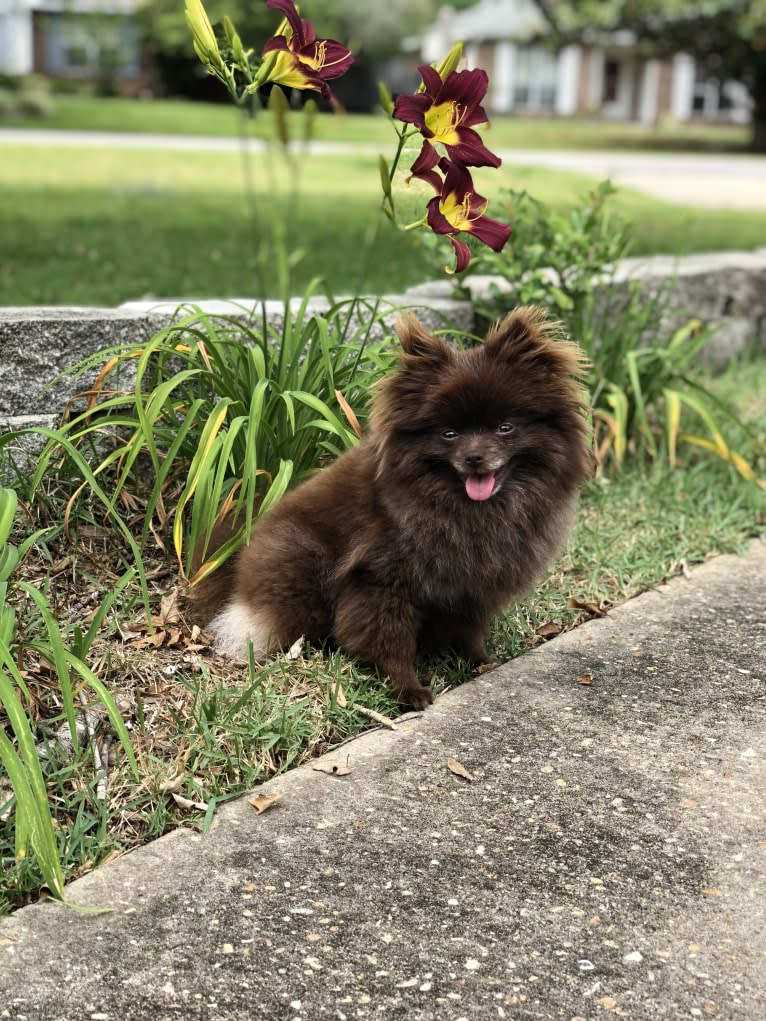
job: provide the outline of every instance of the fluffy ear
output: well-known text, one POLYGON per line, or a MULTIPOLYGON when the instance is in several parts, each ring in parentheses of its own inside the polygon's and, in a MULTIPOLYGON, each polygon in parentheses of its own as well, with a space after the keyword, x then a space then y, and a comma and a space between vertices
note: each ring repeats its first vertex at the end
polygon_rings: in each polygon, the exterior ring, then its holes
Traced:
POLYGON ((380 451, 384 451, 386 436, 393 431, 419 428, 423 420, 423 413, 427 403, 424 398, 433 381, 451 366, 457 357, 456 352, 445 342, 427 332, 414 314, 408 314, 398 320, 395 327, 403 349, 396 372, 375 382, 370 424, 371 433, 379 435, 380 451))
POLYGON ((501 322, 495 325, 488 333, 483 346, 490 357, 506 359, 521 367, 522 363, 559 377, 579 377, 582 373, 585 358, 580 348, 575 344, 563 339, 560 323, 547 320, 543 308, 532 306, 523 306, 515 309, 501 322))
POLYGON ((397 320, 395 328, 402 346, 404 353, 412 358, 424 359, 430 362, 444 363, 451 360, 454 356, 453 350, 443 341, 428 333, 414 314, 410 313, 397 320))

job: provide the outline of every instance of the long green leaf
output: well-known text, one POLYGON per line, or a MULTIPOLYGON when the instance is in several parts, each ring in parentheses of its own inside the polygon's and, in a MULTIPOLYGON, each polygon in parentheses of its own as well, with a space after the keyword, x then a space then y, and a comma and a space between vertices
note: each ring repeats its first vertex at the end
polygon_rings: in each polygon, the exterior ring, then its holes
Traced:
POLYGON ((290 461, 283 461, 266 494, 259 508, 259 516, 267 513, 270 508, 278 502, 284 494, 288 487, 293 474, 293 463, 290 461))
POLYGON ((666 415, 666 436, 668 456, 668 463, 673 469, 676 465, 677 444, 680 426, 681 412, 681 401, 679 393, 667 387, 664 391, 666 415))
POLYGON ((138 765, 132 745, 131 739, 114 698, 103 683, 87 664, 67 650, 65 654, 67 662, 71 669, 78 673, 86 684, 95 692, 106 711, 112 725, 123 746, 134 780, 139 781, 139 774, 138 765))
POLYGON ((17 812, 21 810, 20 833, 21 847, 17 838, 17 853, 25 851, 25 843, 28 838, 53 897, 63 899, 64 879, 55 839, 49 803, 32 732, 11 680, 17 683, 20 679, 18 670, 9 649, 0 644, 0 701, 7 715, 19 748, 18 754, 0 727, 0 756, 9 774, 17 799, 17 812))
POLYGON ((48 639, 49 656, 55 669, 72 742, 75 747, 78 742, 76 723, 74 696, 71 676, 67 665, 66 650, 60 630, 46 599, 34 586, 25 582, 18 582, 19 586, 36 604, 45 625, 48 639))
POLYGON ((55 440, 63 447, 78 469, 92 491, 106 509, 111 519, 125 538, 133 555, 140 583, 144 607, 148 620, 151 616, 151 612, 148 585, 140 549, 130 530, 120 515, 114 509, 111 501, 102 488, 87 462, 69 439, 54 431, 45 427, 39 427, 33 431, 55 440))

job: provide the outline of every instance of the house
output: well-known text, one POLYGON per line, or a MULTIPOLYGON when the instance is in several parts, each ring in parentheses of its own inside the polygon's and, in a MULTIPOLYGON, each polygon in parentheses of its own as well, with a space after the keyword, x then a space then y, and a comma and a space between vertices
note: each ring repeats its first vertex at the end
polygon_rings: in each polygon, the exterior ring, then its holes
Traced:
POLYGON ((143 63, 137 23, 133 16, 141 0, 0 0, 0 74, 15 76, 34 74, 71 82, 109 82, 114 89, 127 94, 137 94, 145 86, 146 70, 143 63))
POLYGON ((428 62, 439 61, 455 42, 463 40, 468 67, 482 66, 490 76, 490 92, 486 106, 496 114, 591 116, 653 125, 668 115, 682 122, 697 119, 746 123, 751 118, 748 92, 738 83, 706 79, 690 56, 680 52, 668 61, 647 56, 631 32, 584 35, 581 41, 556 52, 540 41, 549 29, 533 0, 483 0, 460 13, 449 7, 442 7, 436 21, 421 38, 421 57, 428 62))

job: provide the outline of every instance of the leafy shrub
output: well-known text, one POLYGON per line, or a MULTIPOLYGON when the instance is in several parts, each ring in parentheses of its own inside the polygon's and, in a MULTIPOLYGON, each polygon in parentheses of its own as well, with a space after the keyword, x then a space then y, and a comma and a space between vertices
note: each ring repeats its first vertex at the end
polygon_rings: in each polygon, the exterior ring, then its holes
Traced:
POLYGON ((24 87, 18 94, 16 102, 16 112, 22 116, 33 117, 43 119, 52 115, 54 107, 49 92, 24 87))
POLYGON ((16 97, 14 93, 7 89, 0 87, 0 118, 9 117, 16 111, 16 97))

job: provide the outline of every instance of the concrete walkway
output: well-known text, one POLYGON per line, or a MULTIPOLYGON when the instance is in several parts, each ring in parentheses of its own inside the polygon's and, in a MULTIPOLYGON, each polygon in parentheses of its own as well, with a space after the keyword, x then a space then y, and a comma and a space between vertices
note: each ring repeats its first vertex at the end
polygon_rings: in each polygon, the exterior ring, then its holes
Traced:
POLYGON ((244 799, 221 810, 209 834, 178 831, 71 884, 68 897, 77 904, 112 908, 109 914, 86 914, 49 903, 28 907, 0 924, 0 1017, 18 1021, 162 1021, 180 1018, 232 1021, 387 1019, 446 1021, 717 1018, 721 1021, 755 1021, 766 1014, 766 544, 757 540, 743 557, 720 558, 440 698, 426 713, 344 745, 333 757, 352 771, 335 777, 304 766, 268 784, 260 791, 282 799, 261 816, 244 799), (451 757, 472 774, 468 781, 446 767, 451 757))
MULTIPOLYGON (((615 183, 667 201, 710 208, 766 209, 766 156, 750 156, 664 153, 528 150, 501 150, 499 154, 507 164, 542 166, 577 172, 600 179, 609 178, 615 183)), ((0 144, 53 145, 57 144, 90 147, 134 148, 185 151, 225 152, 238 151, 240 144, 239 139, 176 135, 134 134, 110 132, 60 131, 45 129, 0 129, 0 144)), ((308 147, 313 153, 362 152, 374 155, 381 151, 380 145, 315 142, 308 147)), ((263 149, 264 143, 254 139, 250 144, 255 152, 263 149)))

